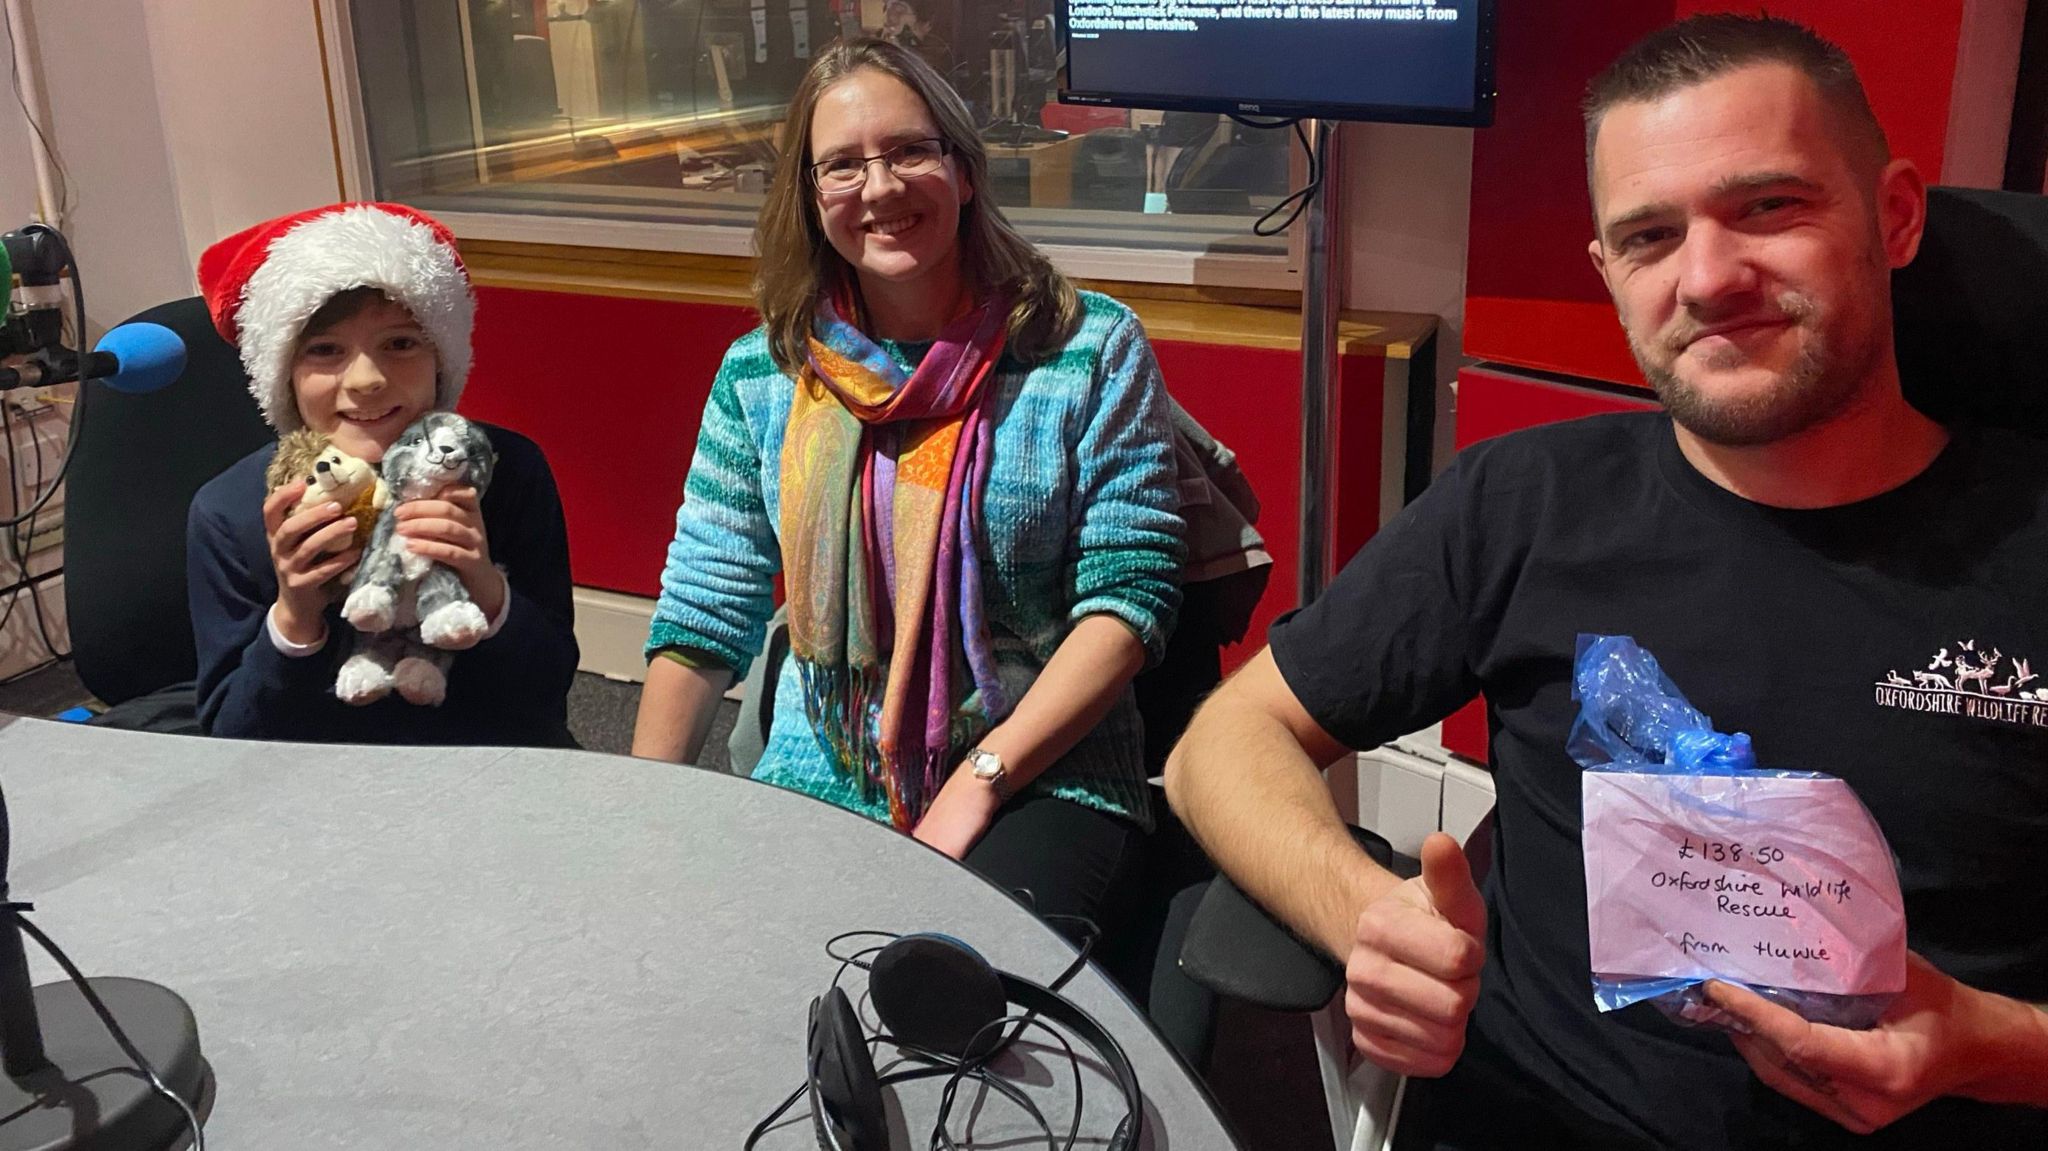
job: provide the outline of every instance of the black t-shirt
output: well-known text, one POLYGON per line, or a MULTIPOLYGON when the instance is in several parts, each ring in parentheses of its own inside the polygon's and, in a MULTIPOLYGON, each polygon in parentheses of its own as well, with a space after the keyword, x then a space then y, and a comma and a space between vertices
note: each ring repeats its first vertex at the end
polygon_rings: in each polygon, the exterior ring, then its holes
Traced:
POLYGON ((1874 814, 1899 859, 1911 947, 1963 983, 2035 1003, 2048 1001, 2048 591, 2048 443, 2013 433, 1963 430, 1922 474, 1895 490, 1850 506, 1802 512, 1763 507, 1716 486, 1684 461, 1666 416, 1648 413, 1590 418, 1514 434, 1473 447, 1347 565, 1320 601, 1274 625, 1271 648, 1288 685, 1325 730, 1351 746, 1370 747, 1436 721, 1484 691, 1498 797, 1487 963, 1466 1057, 1445 1081, 1411 1084, 1402 1142, 1485 1147, 1490 1115, 1508 1146, 1527 1146, 1537 1115, 1502 1113, 1529 1105, 1558 1118, 1573 1145, 2048 1147, 2048 1112, 1942 1099, 1864 1142, 1761 1085, 1720 1032, 1676 1026, 1647 1004, 1599 1015, 1590 988, 1578 766, 1567 757, 1571 666, 1578 633, 1633 635, 1720 730, 1749 732, 1763 766, 1828 772, 1846 779, 1874 814), (1997 654, 1996 666, 1952 691, 1959 655, 1976 669, 1997 654))

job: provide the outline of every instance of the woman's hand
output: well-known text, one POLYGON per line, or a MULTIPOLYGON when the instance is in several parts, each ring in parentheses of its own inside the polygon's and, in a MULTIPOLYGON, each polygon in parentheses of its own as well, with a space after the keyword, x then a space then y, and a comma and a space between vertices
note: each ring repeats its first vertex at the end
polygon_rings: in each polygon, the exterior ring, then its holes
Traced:
POLYGON ((329 599, 326 584, 350 571, 360 558, 360 548, 351 546, 357 523, 338 503, 328 502, 295 514, 287 514, 306 492, 306 481, 298 480, 275 491, 264 501, 263 514, 271 561, 277 577, 278 593, 271 619, 286 641, 308 645, 319 642, 325 634, 324 610, 329 599))
MULTIPOLYGON (((1113 616, 1092 614, 1077 622, 1009 716, 979 739, 979 747, 999 755, 1005 766, 1003 780, 1008 794, 1018 794, 1039 774, 1065 754, 1102 719, 1143 664, 1144 648, 1132 629, 1113 616)), ((1004 802, 993 781, 975 779, 971 767, 964 765, 955 768, 913 832, 914 838, 960 860, 986 832, 1004 802)))
POLYGON ((969 766, 961 765, 949 777, 913 831, 913 838, 957 860, 962 859, 987 830, 1003 802, 994 782, 976 778, 969 766))
POLYGON ((397 534, 405 538, 412 553, 448 566, 456 572, 474 602, 487 619, 496 619, 503 605, 508 586, 502 574, 492 565, 486 531, 475 488, 463 487, 449 490, 440 498, 409 501, 400 505, 395 514, 397 534))

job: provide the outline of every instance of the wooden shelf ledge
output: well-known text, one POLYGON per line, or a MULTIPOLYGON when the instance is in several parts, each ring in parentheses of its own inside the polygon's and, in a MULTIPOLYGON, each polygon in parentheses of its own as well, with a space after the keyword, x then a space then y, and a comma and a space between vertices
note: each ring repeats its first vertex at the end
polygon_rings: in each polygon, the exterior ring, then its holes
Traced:
MULTIPOLYGON (((459 248, 476 284, 491 287, 745 307, 752 307, 752 258, 500 241, 462 240, 459 248)), ((1273 290, 1241 290, 1089 280, 1080 285, 1115 297, 1133 308, 1154 340, 1297 351, 1300 345, 1299 293, 1273 290)), ((1346 354, 1372 354, 1408 360, 1437 329, 1438 317, 1421 313, 1345 311, 1340 318, 1339 347, 1346 354)))

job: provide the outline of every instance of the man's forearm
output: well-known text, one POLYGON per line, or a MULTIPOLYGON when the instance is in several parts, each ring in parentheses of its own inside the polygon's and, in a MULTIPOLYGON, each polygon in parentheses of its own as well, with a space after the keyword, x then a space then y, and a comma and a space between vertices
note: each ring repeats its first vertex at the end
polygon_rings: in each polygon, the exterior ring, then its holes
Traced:
POLYGON ((2031 1004, 1983 992, 1971 993, 1982 997, 1980 1008, 1986 1015, 1984 1053, 1979 1061, 1984 1073, 1964 1093, 1985 1102, 2048 1107, 2048 1005, 2031 1004))
POLYGON ((1166 777, 1169 802, 1213 860, 1246 892, 1295 931, 1339 960, 1347 957, 1363 907, 1400 882, 1359 849, 1339 815, 1317 766, 1285 726, 1262 712, 1234 701, 1228 684, 1201 708, 1169 760, 1166 777))

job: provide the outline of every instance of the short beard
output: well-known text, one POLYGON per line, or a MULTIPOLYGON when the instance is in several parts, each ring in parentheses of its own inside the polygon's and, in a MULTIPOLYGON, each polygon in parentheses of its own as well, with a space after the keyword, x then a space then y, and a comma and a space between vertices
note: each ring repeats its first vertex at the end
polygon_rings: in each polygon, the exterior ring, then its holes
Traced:
POLYGON ((1725 447, 1753 447, 1779 442, 1826 422, 1848 408, 1859 395, 1869 364, 1832 364, 1824 334, 1816 327, 1806 327, 1817 311, 1811 301, 1792 294, 1782 298, 1780 308, 1808 334, 1797 359, 1769 393, 1732 400, 1716 400, 1669 368, 1653 362, 1632 332, 1628 333, 1630 348, 1644 374, 1673 421, 1703 441, 1725 447))

